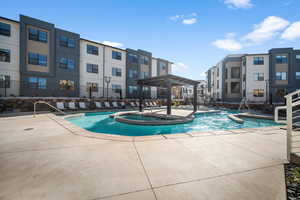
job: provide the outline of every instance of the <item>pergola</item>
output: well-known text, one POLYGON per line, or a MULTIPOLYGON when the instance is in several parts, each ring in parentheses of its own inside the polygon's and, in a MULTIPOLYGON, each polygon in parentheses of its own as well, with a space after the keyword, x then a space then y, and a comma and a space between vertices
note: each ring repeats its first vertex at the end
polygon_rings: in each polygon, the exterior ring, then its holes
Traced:
POLYGON ((194 101, 193 99, 194 112, 198 111, 197 110, 197 86, 200 82, 174 75, 168 74, 166 75, 159 76, 143 79, 138 80, 137 83, 140 87, 139 86, 140 106, 140 112, 142 111, 143 107, 142 108, 143 94, 142 96, 144 86, 161 87, 166 88, 167 90, 167 115, 171 115, 172 93, 172 87, 177 86, 192 85, 193 87, 194 101))

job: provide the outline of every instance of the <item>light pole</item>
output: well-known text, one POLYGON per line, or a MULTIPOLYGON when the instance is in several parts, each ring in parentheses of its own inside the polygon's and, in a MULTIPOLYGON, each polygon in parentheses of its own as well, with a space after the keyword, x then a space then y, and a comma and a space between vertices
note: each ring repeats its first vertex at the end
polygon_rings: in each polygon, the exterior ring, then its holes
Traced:
POLYGON ((109 76, 104 76, 104 80, 107 86, 107 99, 108 101, 108 97, 109 93, 108 91, 110 80, 111 82, 111 77, 109 76))
POLYGON ((8 79, 7 81, 5 76, 1 76, 0 78, 0 82, 3 82, 4 90, 4 94, 5 98, 7 95, 7 93, 6 95, 7 91, 8 79))
POLYGON ((266 86, 266 104, 270 103, 269 102, 269 90, 268 92, 269 84, 269 80, 265 80, 266 86))

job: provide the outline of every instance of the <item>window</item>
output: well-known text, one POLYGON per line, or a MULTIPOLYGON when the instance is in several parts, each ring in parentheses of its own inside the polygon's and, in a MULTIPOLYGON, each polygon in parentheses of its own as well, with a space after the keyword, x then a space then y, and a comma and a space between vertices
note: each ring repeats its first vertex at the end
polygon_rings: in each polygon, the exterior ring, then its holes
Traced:
POLYGON ((282 64, 287 63, 288 59, 287 61, 287 56, 285 55, 277 55, 276 58, 276 63, 278 64, 282 64))
POLYGON ((42 42, 47 43, 47 32, 32 28, 29 28, 29 40, 32 40, 42 42))
POLYGON ((28 64, 37 65, 43 66, 47 66, 47 56, 45 55, 35 53, 31 53, 31 51, 28 55, 28 64))
POLYGON ((300 72, 296 72, 296 79, 299 80, 300 80, 300 72))
POLYGON ((138 63, 138 56, 134 54, 130 53, 128 55, 128 61, 134 63, 138 63))
POLYGON ((87 93, 88 91, 89 93, 91 88, 91 92, 99 92, 98 91, 98 83, 88 82, 87 83, 87 93))
POLYGON ((144 79, 149 77, 149 72, 141 72, 141 77, 140 78, 144 79))
POLYGON ((87 44, 87 53, 89 54, 98 55, 99 54, 98 49, 98 47, 91 45, 87 44))
POLYGON ((247 60, 244 56, 242 60, 242 65, 245 66, 246 66, 247 62, 247 60))
POLYGON ((46 89, 46 78, 34 77, 29 77, 28 80, 28 87, 32 89, 46 89))
POLYGON ((129 73, 128 71, 129 75, 128 73, 129 78, 137 78, 138 72, 136 69, 129 69, 129 73))
POLYGON ((225 72, 225 79, 228 79, 228 69, 226 67, 225 72))
POLYGON ((116 76, 121 77, 122 75, 122 69, 121 68, 117 68, 113 67, 112 70, 112 76, 116 76))
POLYGON ((232 67, 231 70, 231 78, 240 78, 240 68, 238 67, 232 67))
POLYGON ((60 46, 64 47, 73 48, 75 47, 75 40, 67 37, 65 36, 60 36, 59 41, 60 46))
POLYGON ((254 73, 254 80, 257 81, 264 81, 264 73, 254 73))
POLYGON ((121 86, 121 85, 116 84, 112 84, 112 91, 116 93, 120 93, 122 89, 121 86))
POLYGON ((148 65, 149 65, 149 58, 146 56, 141 56, 141 60, 140 58, 141 62, 141 64, 148 65))
POLYGON ((217 89, 219 89, 219 81, 217 81, 217 89))
POLYGON ((228 94, 228 83, 226 81, 225 86, 225 94, 228 94))
POLYGON ((0 22, 0 35, 9 36, 11 35, 11 25, 9 24, 5 24, 7 23, 0 22))
POLYGON ((300 54, 298 55, 296 55, 296 59, 299 60, 300 60, 300 54))
POLYGON ((264 97, 264 89, 254 89, 253 92, 253 96, 256 97, 264 97))
POLYGON ((6 49, 0 49, 0 62, 10 62, 10 50, 6 49))
POLYGON ((59 62, 59 67, 65 69, 74 69, 75 67, 75 63, 72 59, 62 58, 61 58, 59 62))
POLYGON ((253 64, 256 65, 263 65, 264 63, 264 57, 254 57, 253 60, 253 64))
POLYGON ((136 87, 138 86, 129 86, 128 89, 130 94, 136 93, 138 88, 136 87))
POLYGON ((240 93, 240 83, 238 82, 231 82, 231 93, 240 93))
POLYGON ((159 69, 165 71, 167 67, 166 63, 162 62, 160 62, 159 65, 159 69))
POLYGON ((62 90, 73 90, 71 91, 75 90, 75 86, 74 81, 68 80, 60 80, 59 83, 59 88, 62 90))
POLYGON ((276 80, 287 80, 287 72, 276 72, 276 80))
POLYGON ((122 58, 121 52, 116 51, 112 51, 112 58, 117 60, 121 60, 122 58))
POLYGON ((284 88, 280 88, 276 89, 276 94, 275 92, 276 96, 283 98, 287 93, 286 89, 284 88))
POLYGON ((217 77, 219 77, 219 68, 217 68, 217 77))
POLYGON ((10 76, 6 75, 0 75, 0 88, 10 88, 10 76))
POLYGON ((98 73, 98 65, 97 64, 93 64, 87 63, 86 67, 87 65, 87 72, 92 73, 98 73))

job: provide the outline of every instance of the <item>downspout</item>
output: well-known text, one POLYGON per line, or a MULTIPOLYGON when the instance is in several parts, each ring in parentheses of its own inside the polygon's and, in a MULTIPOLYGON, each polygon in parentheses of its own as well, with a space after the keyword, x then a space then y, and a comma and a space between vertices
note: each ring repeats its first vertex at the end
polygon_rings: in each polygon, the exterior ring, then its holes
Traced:
POLYGON ((104 83, 105 83, 104 79, 105 73, 105 46, 103 46, 103 78, 102 76, 103 80, 103 98, 105 97, 105 84, 104 83))

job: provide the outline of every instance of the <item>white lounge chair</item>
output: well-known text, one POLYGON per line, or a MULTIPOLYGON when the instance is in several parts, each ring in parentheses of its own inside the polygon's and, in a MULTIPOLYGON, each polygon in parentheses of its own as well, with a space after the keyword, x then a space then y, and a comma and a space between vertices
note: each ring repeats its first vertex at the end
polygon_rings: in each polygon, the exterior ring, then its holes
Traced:
POLYGON ((79 102, 79 108, 82 109, 87 109, 86 104, 85 102, 79 102))
POLYGON ((138 102, 136 102, 137 107, 141 106, 140 105, 140 103, 138 102))
POLYGON ((130 105, 133 107, 137 107, 135 103, 134 102, 130 102, 130 105))
POLYGON ((69 102, 68 105, 69 109, 76 110, 77 110, 77 108, 75 102, 69 102))
POLYGON ((146 102, 143 104, 147 107, 151 107, 150 106, 148 102, 146 102))
POLYGON ((56 102, 56 107, 60 110, 65 110, 64 103, 62 102, 56 102))
POLYGON ((101 109, 103 108, 102 104, 100 103, 102 102, 95 102, 96 108, 101 109))
POLYGON ((116 103, 118 102, 112 102, 113 107, 115 108, 119 108, 118 104, 116 103))
POLYGON ((124 108, 125 108, 125 103, 124 102, 120 102, 121 107, 124 108))
POLYGON ((154 105, 150 100, 149 103, 150 107, 154 107, 154 105))
POLYGON ((110 104, 108 103, 110 102, 104 102, 104 106, 107 108, 111 108, 110 104))

